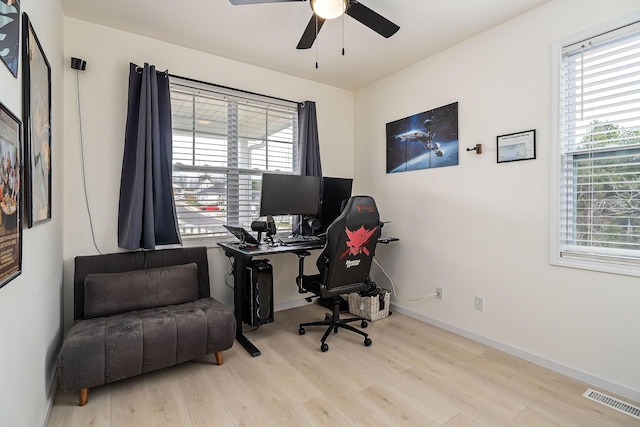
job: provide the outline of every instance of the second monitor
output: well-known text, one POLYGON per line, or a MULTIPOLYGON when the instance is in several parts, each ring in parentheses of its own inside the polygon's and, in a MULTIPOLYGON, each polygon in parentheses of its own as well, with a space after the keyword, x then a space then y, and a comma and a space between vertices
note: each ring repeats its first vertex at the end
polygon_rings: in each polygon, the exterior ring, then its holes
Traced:
POLYGON ((306 176, 282 174, 264 173, 262 180, 260 207, 260 216, 298 215, 304 217, 317 217, 321 229, 300 230, 302 234, 313 234, 324 231, 341 213, 343 203, 351 197, 353 179, 347 178, 306 176))
POLYGON ((322 229, 326 229, 340 214, 342 210, 342 206, 343 202, 351 197, 353 179, 345 178, 323 177, 322 182, 321 202, 319 212, 319 218, 322 229))

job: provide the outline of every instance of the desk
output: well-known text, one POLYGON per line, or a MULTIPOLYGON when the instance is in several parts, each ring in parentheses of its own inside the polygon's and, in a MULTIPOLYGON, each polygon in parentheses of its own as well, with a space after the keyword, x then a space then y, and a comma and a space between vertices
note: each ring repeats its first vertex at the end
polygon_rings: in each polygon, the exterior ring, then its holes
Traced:
MULTIPOLYGON (((223 248, 226 256, 234 258, 233 268, 234 284, 234 311, 236 322, 236 339, 253 357, 261 355, 260 350, 243 334, 242 327, 243 323, 244 297, 244 285, 246 278, 245 270, 248 264, 254 256, 263 256, 283 254, 289 253, 296 254, 305 252, 309 250, 323 249, 325 242, 321 241, 314 242, 306 242, 299 245, 275 246, 270 246, 262 244, 257 247, 240 247, 240 244, 236 242, 221 242, 217 243, 223 248)), ((380 237, 378 242, 386 244, 400 239, 391 237, 380 237)))
POLYGON ((246 278, 245 270, 247 266, 253 257, 273 255, 289 253, 295 254, 324 247, 324 242, 307 242, 299 245, 277 246, 270 246, 262 244, 257 247, 240 247, 239 243, 233 242, 221 242, 217 243, 223 248, 226 256, 234 258, 233 268, 234 284, 234 311, 236 322, 236 340, 254 357, 260 355, 260 350, 255 347, 243 333, 242 329, 243 321, 244 297, 244 285, 246 278))

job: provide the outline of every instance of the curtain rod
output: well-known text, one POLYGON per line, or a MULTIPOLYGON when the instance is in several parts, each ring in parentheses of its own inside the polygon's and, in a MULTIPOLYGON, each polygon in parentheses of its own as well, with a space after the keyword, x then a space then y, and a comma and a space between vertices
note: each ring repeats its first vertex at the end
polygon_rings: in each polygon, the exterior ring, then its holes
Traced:
POLYGON ((168 73, 168 77, 173 77, 196 83, 202 84, 209 85, 227 90, 235 91, 240 92, 251 95, 263 97, 295 104, 304 104, 304 102, 300 102, 272 96, 268 95, 261 94, 250 91, 239 89, 217 84, 207 82, 195 79, 185 77, 168 73))
MULTIPOLYGON (((164 74, 164 75, 167 79, 169 76, 168 69, 164 71, 156 70, 156 74, 164 74)), ((144 68, 137 65, 136 66, 135 70, 137 74, 142 74, 144 68)))

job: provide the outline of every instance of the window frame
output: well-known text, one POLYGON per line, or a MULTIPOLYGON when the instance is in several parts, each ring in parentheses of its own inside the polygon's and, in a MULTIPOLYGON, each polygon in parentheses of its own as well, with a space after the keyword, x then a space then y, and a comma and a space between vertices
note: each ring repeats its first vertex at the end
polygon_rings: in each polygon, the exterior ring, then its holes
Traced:
MULTIPOLYGON (((550 264, 554 265, 631 276, 640 277, 640 254, 635 250, 633 255, 626 257, 619 251, 599 248, 596 254, 584 250, 573 252, 565 249, 571 246, 562 243, 563 230, 562 213, 562 164, 563 160, 562 145, 562 81, 561 76, 563 61, 563 51, 564 47, 588 40, 633 24, 640 21, 640 11, 594 27, 554 42, 551 47, 552 76, 551 81, 552 98, 551 113, 551 160, 550 246, 550 264)), ((574 156, 582 154, 575 151, 574 156)), ((635 149, 638 146, 629 146, 635 149)))
MULTIPOLYGON (((212 224, 203 222, 195 227, 209 228, 216 227, 212 231, 196 237, 189 233, 183 234, 179 224, 179 230, 184 246, 195 246, 199 245, 214 246, 221 241, 227 241, 236 239, 223 229, 220 219, 224 217, 224 223, 243 227, 249 229, 252 220, 258 219, 258 213, 251 214, 251 207, 259 207, 260 200, 243 199, 242 193, 259 191, 254 188, 255 182, 261 180, 263 173, 271 172, 299 174, 299 162, 298 155, 299 147, 297 102, 269 96, 172 75, 170 81, 171 98, 173 103, 175 92, 194 97, 211 98, 216 102, 223 103, 227 109, 224 121, 225 129, 219 133, 198 130, 198 118, 194 100, 195 117, 189 117, 193 122, 188 129, 176 124, 176 112, 172 111, 172 182, 174 186, 174 197, 177 212, 180 206, 179 199, 185 195, 179 196, 175 184, 179 179, 194 179, 186 175, 193 173, 207 174, 215 180, 224 180, 224 197, 219 197, 218 202, 224 211, 212 224), (268 119, 264 125, 264 138, 256 137, 255 141, 250 141, 253 137, 243 134, 239 110, 243 108, 261 110, 268 116, 269 112, 284 112, 285 116, 290 115, 291 138, 286 140, 276 140, 271 138, 268 119), (257 146, 256 141, 264 141, 266 147, 271 143, 290 146, 285 153, 271 158, 265 147, 264 166, 259 168, 249 167, 239 159, 251 159, 250 151, 257 146), (204 160, 196 158, 198 139, 205 139, 210 136, 214 140, 220 135, 220 147, 224 147, 226 153, 218 156, 225 159, 224 165, 218 162, 216 156, 208 156, 213 165, 195 164, 204 160), (194 153, 193 164, 178 164, 173 156, 176 152, 176 136, 192 140, 183 144, 194 153), (278 160, 277 166, 270 166, 270 159, 278 160), (239 153, 244 145, 245 154, 239 153), (286 163, 279 163, 285 159, 286 163)), ((208 147, 213 147, 218 144, 204 143, 208 147)), ((282 223, 291 223, 285 219, 279 218, 282 223)), ((216 217, 215 211, 208 214, 216 217)), ((180 223, 180 211, 177 219, 180 223)), ((180 189, 184 192, 185 186, 180 189)))

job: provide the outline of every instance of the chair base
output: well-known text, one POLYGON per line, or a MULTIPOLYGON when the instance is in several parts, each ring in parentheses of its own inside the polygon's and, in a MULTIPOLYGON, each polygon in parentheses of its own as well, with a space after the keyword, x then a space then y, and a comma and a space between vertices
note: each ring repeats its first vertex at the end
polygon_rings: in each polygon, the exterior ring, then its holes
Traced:
POLYGON ((345 319, 340 319, 340 303, 341 299, 340 295, 335 297, 331 298, 332 315, 330 316, 327 314, 324 321, 319 321, 303 323, 299 324, 299 334, 302 335, 306 333, 304 327, 309 326, 328 326, 321 339, 321 350, 324 352, 328 350, 328 346, 325 342, 332 330, 336 333, 340 327, 341 328, 354 332, 364 337, 364 346, 369 346, 373 343, 366 333, 348 324, 351 322, 361 321, 361 327, 365 329, 368 325, 366 320, 358 317, 345 319))

